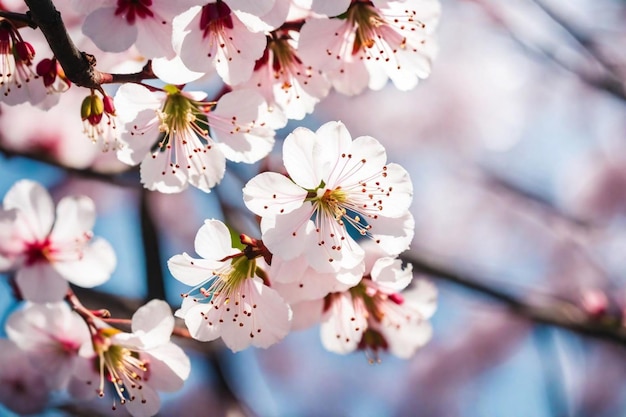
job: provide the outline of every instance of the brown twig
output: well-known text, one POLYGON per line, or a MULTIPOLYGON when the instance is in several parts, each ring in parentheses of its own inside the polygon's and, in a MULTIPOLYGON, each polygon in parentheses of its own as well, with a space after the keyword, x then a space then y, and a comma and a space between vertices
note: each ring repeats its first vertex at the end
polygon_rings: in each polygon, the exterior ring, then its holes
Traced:
POLYGON ((80 51, 73 42, 68 33, 60 13, 53 4, 51 0, 24 0, 30 10, 29 14, 34 24, 41 30, 54 54, 64 71, 68 79, 78 86, 95 89, 99 89, 102 84, 113 83, 140 82, 146 79, 156 78, 152 72, 150 62, 141 71, 131 74, 114 74, 102 72, 96 69, 96 59, 93 55, 80 51))
POLYGON ((519 298, 497 288, 484 283, 484 281, 465 272, 461 273, 442 265, 431 258, 413 252, 402 255, 403 260, 412 264, 416 271, 440 279, 456 284, 486 296, 504 305, 512 312, 535 322, 561 328, 595 338, 613 342, 619 345, 626 346, 626 329, 619 321, 611 317, 599 318, 592 318, 575 304, 553 298, 548 302, 534 304, 519 298))
POLYGON ((69 174, 84 178, 93 179, 108 183, 126 187, 139 187, 140 185, 135 178, 129 179, 124 176, 137 171, 137 167, 130 167, 124 171, 116 172, 110 172, 98 171, 91 168, 75 168, 66 166, 56 160, 41 152, 23 152, 10 149, 0 142, 0 154, 7 158, 25 158, 52 166, 63 170, 69 174))

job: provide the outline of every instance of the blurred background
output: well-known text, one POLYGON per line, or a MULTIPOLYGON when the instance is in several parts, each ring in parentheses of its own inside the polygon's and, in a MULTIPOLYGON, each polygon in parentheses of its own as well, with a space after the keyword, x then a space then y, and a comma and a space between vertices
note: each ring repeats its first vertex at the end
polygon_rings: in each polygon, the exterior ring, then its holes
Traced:
MULTIPOLYGON (((439 54, 430 77, 412 92, 399 92, 391 86, 352 98, 332 93, 306 121, 293 123, 278 133, 281 140, 296 126, 318 127, 328 120, 342 120, 353 136, 371 135, 387 147, 389 160, 406 166, 414 181, 415 196, 412 208, 417 224, 415 239, 405 260, 415 262, 415 274, 433 280, 439 289, 439 308, 433 319, 434 338, 409 361, 383 355, 381 364, 370 365, 363 353, 341 356, 324 351, 319 339, 319 328, 294 333, 268 350, 251 349, 233 355, 218 342, 208 344, 180 341, 192 357, 192 374, 183 391, 165 396, 160 416, 463 416, 545 417, 626 416, 626 332, 623 319, 626 302, 626 0, 443 0, 443 14, 438 32, 439 54)), ((43 183, 57 199, 68 194, 87 194, 95 200, 99 215, 94 233, 108 239, 116 250, 119 265, 111 280, 94 292, 78 293, 88 306, 108 308, 127 318, 145 298, 165 298, 177 307, 183 287, 169 275, 164 263, 174 254, 193 251, 193 237, 205 218, 222 218, 241 231, 258 237, 256 225, 242 206, 241 187, 260 167, 230 164, 225 179, 210 195, 191 189, 177 195, 150 194, 139 187, 137 172, 120 165, 112 154, 103 154, 83 136, 78 112, 32 111, 25 106, 0 106, 0 196, 18 179, 29 178, 43 183)), ((60 395, 44 415, 111 415, 108 399, 75 405, 60 395)), ((0 281, 0 323, 15 305, 6 279, 0 281)), ((279 164, 281 145, 277 144, 272 162, 279 164)), ((13 415, 0 407, 0 415, 13 415)))

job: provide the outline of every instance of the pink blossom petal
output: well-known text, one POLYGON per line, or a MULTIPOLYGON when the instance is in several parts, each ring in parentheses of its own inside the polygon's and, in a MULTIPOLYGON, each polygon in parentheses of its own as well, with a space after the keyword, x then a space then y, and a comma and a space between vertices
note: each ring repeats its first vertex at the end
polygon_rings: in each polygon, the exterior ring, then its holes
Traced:
POLYGON ((157 17, 149 19, 141 19, 137 21, 138 27, 135 45, 138 51, 147 59, 158 58, 163 57, 169 59, 174 58, 175 54, 172 44, 172 25, 171 21, 161 20, 157 17))
POLYGON ((106 52, 122 52, 127 50, 134 44, 137 39, 138 33, 137 26, 127 23, 123 17, 115 15, 116 7, 104 7, 95 10, 86 17, 82 29, 83 33, 93 41, 97 47, 106 52))
POLYGON ((248 0, 227 0, 225 1, 232 10, 238 10, 255 15, 261 16, 270 11, 276 2, 281 0, 257 0, 252 2, 248 0))
POLYGON ((408 211, 405 215, 395 218, 389 218, 380 216, 376 219, 370 219, 370 223, 372 227, 371 231, 374 241, 378 243, 381 249, 389 255, 396 255, 408 249, 414 235, 414 230, 415 224, 413 216, 408 211))
POLYGON ((215 308, 210 304, 196 304, 187 310, 185 317, 185 324, 190 332, 191 336, 198 341, 211 341, 219 338, 221 334, 220 329, 218 326, 207 325, 208 321, 205 317, 209 317, 215 308))
POLYGON ((99 238, 95 238, 90 244, 83 249, 81 258, 74 261, 70 260, 65 262, 57 261, 52 264, 54 268, 61 276, 77 286, 88 288, 100 285, 107 281, 110 277, 116 266, 117 261, 115 253, 112 247, 106 240, 99 238))
POLYGON ((381 257, 374 264, 371 271, 371 278, 381 289, 391 294, 392 293, 400 292, 409 285, 413 278, 412 269, 412 265, 408 264, 406 268, 402 269, 402 262, 400 259, 389 257, 381 257))
POLYGON ((357 312, 353 303, 352 297, 347 293, 341 293, 333 299, 330 307, 324 315, 321 326, 321 340, 325 348, 333 352, 343 354, 350 353, 356 349, 364 331, 367 327, 367 321, 363 312, 357 312))
POLYGON ((302 330, 317 324, 321 321, 324 305, 323 299, 303 301, 291 305, 293 313, 292 324, 292 330, 302 330))
MULTIPOLYGON (((345 12, 350 4, 350 0, 308 0, 307 3, 310 2, 311 3, 310 7, 313 12, 317 14, 324 15, 331 17, 339 15, 345 12)), ((302 0, 299 0, 298 3, 302 3, 302 0)))
POLYGON ((236 90, 220 97, 215 110, 208 115, 212 131, 227 159, 236 162, 254 163, 266 156, 273 149, 275 131, 266 123, 267 113, 267 105, 262 96, 255 91, 245 90, 236 90), (224 123, 217 120, 226 121, 226 128, 222 127, 224 123))
POLYGON ((152 61, 152 69, 155 75, 161 80, 169 84, 180 85, 194 81, 208 74, 204 72, 198 72, 189 70, 183 63, 179 56, 170 59, 164 58, 154 58, 152 61))
MULTIPOLYGON (((285 337, 290 328, 291 310, 276 291, 264 285, 260 279, 255 277, 246 280, 242 285, 241 292, 246 295, 246 304, 252 304, 256 306, 248 305, 248 309, 252 311, 252 316, 245 315, 239 320, 240 326, 221 326, 221 337, 225 344, 234 352, 240 351, 252 345, 259 347, 266 348, 285 337)), ((225 314, 222 318, 226 322, 231 322, 225 314)))
POLYGON ((72 375, 79 348, 82 344, 91 342, 89 329, 82 318, 72 311, 66 303, 50 303, 48 304, 29 304, 25 309, 17 311, 10 316, 6 324, 7 335, 21 347, 28 355, 33 365, 45 375, 47 386, 51 389, 64 389, 68 383, 72 375))
POLYGON ((159 391, 171 392, 176 391, 182 388, 184 381, 190 376, 191 366, 189 358, 181 348, 173 343, 167 343, 167 344, 154 348, 142 355, 148 360, 150 372, 147 381, 153 388, 159 391))
POLYGON ((67 282, 64 278, 51 264, 44 262, 37 262, 32 265, 23 267, 18 270, 16 274, 16 282, 23 298, 26 300, 38 303, 55 302, 61 301, 65 296, 69 287, 67 282))
POLYGON ((170 339, 174 326, 174 318, 169 305, 163 300, 154 299, 139 308, 133 315, 131 324, 132 332, 139 335, 142 339, 143 343, 142 349, 149 349, 155 346, 166 344, 170 339))
POLYGON ((286 260, 292 259, 305 251, 312 242, 311 234, 314 228, 314 224, 310 220, 313 209, 309 202, 303 206, 286 214, 273 217, 263 217, 261 223, 261 228, 263 235, 263 242, 269 248, 271 252, 276 254, 286 260))
POLYGON ((214 271, 218 269, 224 263, 215 261, 202 259, 197 259, 193 258, 184 252, 183 254, 173 256, 168 261, 168 267, 173 276, 178 280, 186 285, 192 286, 194 287, 209 279, 214 275, 214 271))
POLYGON ((54 221, 54 204, 48 192, 38 183, 28 180, 21 180, 14 184, 4 197, 3 204, 4 210, 17 209, 19 213, 21 228, 19 232, 23 239, 29 241, 43 241, 49 234, 54 221))
POLYGON ((244 202, 251 211, 260 216, 267 216, 288 213, 302 206, 308 192, 296 184, 283 175, 271 172, 266 172, 258 175, 250 180, 243 189, 244 202))
POLYGON ((57 215, 56 220, 49 238, 56 244, 59 242, 66 242, 70 244, 77 239, 82 240, 85 233, 91 231, 95 223, 96 212, 94 203, 89 197, 83 196, 73 196, 69 197, 65 197, 59 201, 56 211, 57 215))
POLYGON ((160 154, 156 157, 149 153, 144 159, 140 167, 141 181, 147 189, 164 193, 176 193, 180 192, 188 187, 188 177, 186 174, 186 167, 182 166, 174 171, 170 167, 170 161, 164 154, 160 154))
POLYGON ((291 178, 295 183, 306 189, 312 190, 316 189, 324 178, 323 173, 319 169, 316 163, 316 158, 320 158, 319 150, 316 146, 318 139, 315 133, 308 129, 303 127, 298 127, 290 134, 286 138, 283 145, 283 159, 285 167, 291 178))
POLYGON ((237 249, 232 248, 231 241, 231 235, 227 226, 221 221, 213 219, 207 219, 197 233, 194 243, 195 250, 200 256, 208 260, 212 260, 219 261, 228 256, 238 253, 237 249))
POLYGON ((161 404, 159 394, 148 384, 142 384, 140 389, 137 387, 133 388, 130 384, 126 385, 129 394, 133 399, 129 401, 126 401, 125 405, 129 413, 134 417, 148 417, 156 415, 160 408, 161 404))

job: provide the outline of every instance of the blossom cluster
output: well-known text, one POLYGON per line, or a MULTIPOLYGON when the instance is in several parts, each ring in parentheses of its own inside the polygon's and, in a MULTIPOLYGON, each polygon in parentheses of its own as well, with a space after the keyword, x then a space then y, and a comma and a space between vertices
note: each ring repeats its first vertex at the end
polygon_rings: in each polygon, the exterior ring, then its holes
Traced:
POLYGON ((174 277, 193 288, 184 295, 182 307, 176 314, 183 318, 193 337, 204 342, 220 338, 234 352, 251 346, 266 347, 282 339, 292 330, 321 322, 322 342, 327 349, 339 353, 347 353, 359 349, 366 351, 374 361, 381 352, 389 351, 403 358, 409 357, 430 338, 431 328, 428 321, 436 306, 436 291, 428 281, 419 280, 407 289, 413 278, 411 265, 403 267, 397 256, 408 247, 413 236, 414 220, 409 210, 413 189, 408 173, 399 165, 387 162, 385 150, 375 138, 364 136, 353 139, 341 122, 328 122, 315 132, 299 127, 284 140, 283 157, 286 173, 264 172, 251 179, 243 190, 245 205, 261 219, 262 240, 241 235, 242 249, 232 248, 230 230, 220 220, 206 220, 194 240, 199 259, 185 253, 172 257, 167 264, 174 277))
MULTIPOLYGON (((332 90, 355 96, 368 88, 380 89, 390 80, 401 90, 413 89, 420 78, 428 77, 436 48, 432 35, 440 14, 439 0, 316 1, 274 0, 251 2, 232 0, 199 1, 189 0, 172 2, 164 0, 134 2, 108 0, 77 5, 70 13, 79 34, 105 53, 118 55, 132 67, 134 62, 148 60, 150 70, 145 78, 156 78, 160 83, 125 84, 111 97, 102 89, 92 92, 82 100, 80 115, 86 135, 105 150, 114 149, 119 160, 130 165, 141 165, 141 182, 149 189, 169 193, 179 192, 191 185, 207 192, 222 180, 226 161, 254 163, 266 156, 272 149, 276 129, 284 127, 289 119, 302 120, 332 90), (200 91, 185 90, 185 83, 218 79, 225 87, 212 98, 200 91)), ((59 92, 67 92, 70 83, 55 57, 45 58, 35 65, 36 47, 24 40, 9 20, 2 20, 0 30, 0 87, 5 95, 0 100, 8 105, 29 102, 47 108, 59 101, 59 92)))
POLYGON ((184 352, 170 341, 175 321, 168 304, 163 301, 153 300, 137 310, 132 319, 130 334, 106 323, 107 313, 87 310, 78 301, 67 283, 88 288, 102 284, 109 279, 116 265, 115 253, 107 241, 93 236, 92 230, 95 220, 94 202, 86 196, 65 197, 59 201, 55 212, 52 198, 42 186, 30 180, 20 180, 5 195, 0 212, 0 272, 10 272, 18 298, 24 300, 23 305, 8 317, 5 327, 8 339, 0 339, 0 402, 19 414, 30 414, 40 411, 47 405, 51 391, 65 390, 75 399, 87 399, 113 390, 113 404, 124 404, 135 417, 155 415, 161 405, 156 391, 174 391, 180 388, 190 372, 189 360, 184 352))
MULTIPOLYGON (((303 120, 332 91, 352 96, 388 84, 407 91, 429 75, 436 47, 432 36, 440 15, 439 0, 181 0, 108 0, 97 2, 57 0, 68 29, 78 44, 99 48, 98 69, 104 64, 131 72, 114 92, 100 86, 84 90, 72 88, 58 57, 49 56, 35 63, 36 51, 47 51, 47 42, 23 40, 20 22, 0 16, 0 101, 4 106, 0 121, 27 104, 51 112, 65 110, 64 100, 79 109, 82 134, 105 151, 111 150, 122 166, 139 166, 140 181, 147 190, 176 194, 191 186, 208 193, 223 180, 228 162, 255 164, 272 153, 278 131, 291 120, 303 120)), ((385 147, 373 136, 352 137, 343 122, 331 121, 314 131, 298 126, 282 142, 284 171, 271 173, 266 167, 243 186, 243 204, 258 221, 258 239, 244 233, 233 243, 233 231, 219 219, 206 219, 194 241, 198 258, 183 252, 168 259, 171 275, 190 287, 175 315, 184 321, 190 337, 204 342, 219 339, 234 352, 253 346, 267 349, 293 331, 319 323, 322 343, 327 350, 342 354, 360 350, 374 363, 385 352, 407 359, 431 338, 430 318, 436 307, 436 288, 426 280, 413 278, 412 266, 399 259, 413 239, 415 222, 410 210, 414 187, 406 169, 388 161, 385 147)), ((45 407, 54 391, 65 390, 75 399, 109 396, 134 416, 154 416, 160 409, 159 391, 178 391, 190 373, 189 357, 170 340, 176 321, 166 301, 152 300, 138 309, 130 320, 111 318, 107 310, 90 310, 81 304, 71 286, 90 288, 107 282, 118 262, 109 242, 94 236, 95 204, 86 196, 63 197, 57 204, 40 184, 22 179, 8 191, 0 208, 0 272, 7 274, 21 303, 5 322, 6 339, 0 340, 0 402, 19 414, 35 413, 45 407)), ((59 139, 83 167, 94 160, 81 160, 69 136, 64 133, 59 139)), ((36 143, 56 159, 56 145, 36 143)), ((66 125, 63 111, 50 129, 66 125)))

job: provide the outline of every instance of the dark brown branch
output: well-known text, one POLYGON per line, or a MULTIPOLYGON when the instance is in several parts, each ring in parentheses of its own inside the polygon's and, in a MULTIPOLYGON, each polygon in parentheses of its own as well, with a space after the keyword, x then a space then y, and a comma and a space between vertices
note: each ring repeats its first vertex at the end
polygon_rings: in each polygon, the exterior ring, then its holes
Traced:
POLYGON ((88 88, 98 89, 102 84, 111 83, 139 82, 146 79, 155 78, 149 63, 140 72, 132 74, 112 74, 101 72, 96 69, 96 59, 93 55, 80 51, 73 42, 66 29, 60 13, 50 0, 24 0, 30 10, 30 16, 32 20, 44 35, 49 45, 68 78, 76 85, 88 88))
POLYGON ((622 326, 619 320, 613 317, 595 318, 591 317, 575 304, 554 298, 547 302, 533 304, 482 282, 484 281, 465 272, 458 272, 441 265, 428 257, 414 253, 402 254, 403 260, 412 264, 416 272, 421 273, 456 284, 486 296, 504 305, 512 312, 535 322, 561 328, 595 338, 612 342, 626 347, 626 327, 622 326))
POLYGON ((140 187, 134 175, 130 178, 126 178, 126 175, 134 171, 138 171, 136 167, 129 167, 127 170, 119 172, 103 172, 88 168, 76 168, 65 166, 58 161, 40 152, 33 152, 25 153, 10 149, 0 142, 0 154, 7 158, 20 157, 25 158, 46 164, 63 170, 68 174, 77 176, 82 178, 93 179, 104 182, 126 187, 140 187))
POLYGON ((166 300, 166 293, 163 270, 161 261, 159 236, 157 226, 152 214, 149 201, 150 192, 143 188, 141 192, 140 203, 141 235, 143 247, 146 272, 146 283, 147 289, 146 300, 158 299, 166 300))
POLYGON ((29 14, 18 13, 2 10, 0 10, 0 17, 6 18, 12 22, 14 26, 18 28, 27 26, 36 29, 37 27, 36 23, 32 20, 29 14))

